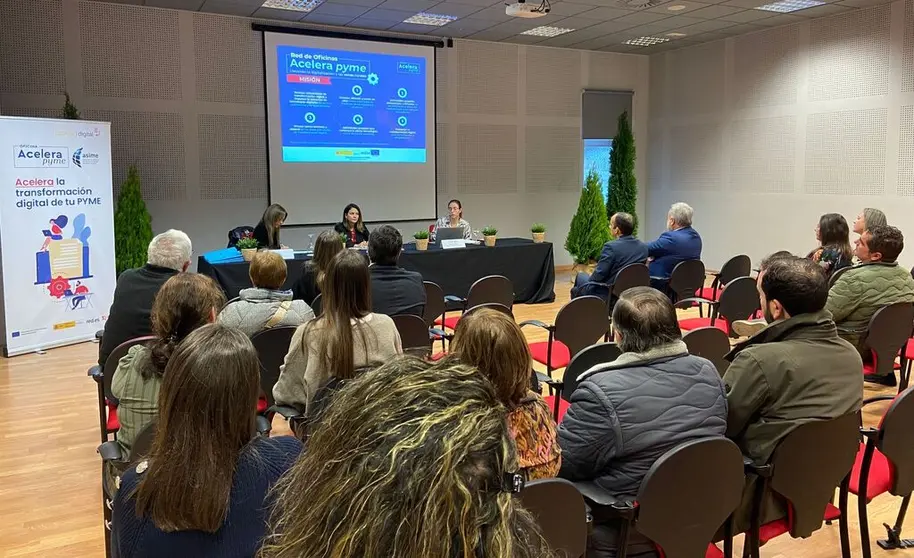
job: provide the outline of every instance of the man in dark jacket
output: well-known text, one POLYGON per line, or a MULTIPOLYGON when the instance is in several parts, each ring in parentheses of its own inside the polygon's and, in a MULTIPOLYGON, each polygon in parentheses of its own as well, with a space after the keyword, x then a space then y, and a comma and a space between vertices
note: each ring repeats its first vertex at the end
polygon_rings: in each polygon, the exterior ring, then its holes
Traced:
MULTIPOLYGON (((703 358, 690 355, 682 339, 674 308, 666 296, 651 287, 637 287, 628 290, 621 296, 613 311, 614 338, 624 352, 616 361, 594 367, 579 377, 580 382, 571 397, 571 405, 559 428, 558 439, 563 454, 559 476, 574 481, 592 481, 601 488, 621 497, 635 497, 644 476, 657 459, 678 444, 699 438, 725 436, 727 409, 723 383, 714 365, 703 358)), ((588 557, 616 556, 617 525, 596 524, 588 544, 588 557)), ((634 532, 629 548, 628 556, 654 555, 653 544, 634 532)))
MULTIPOLYGON (((861 358, 853 346, 838 336, 835 324, 825 306, 828 295, 827 280, 821 268, 811 260, 795 257, 782 257, 764 266, 758 278, 758 289, 766 320, 771 324, 751 338, 736 346, 727 357, 732 362, 723 379, 727 386, 728 414, 727 435, 737 443, 744 454, 758 464, 767 464, 780 441, 800 425, 813 421, 840 417, 858 411, 862 404, 863 383, 861 358)), ((741 507, 735 515, 736 533, 749 528, 750 509, 755 479, 748 479, 741 507)), ((762 523, 786 516, 786 510, 779 500, 772 498, 763 504, 762 523)))
POLYGON ((661 291, 666 292, 670 277, 675 266, 682 261, 697 259, 701 259, 702 240, 698 232, 692 228, 693 210, 688 204, 678 202, 672 205, 668 213, 667 231, 663 233, 654 241, 648 243, 648 250, 651 261, 649 265, 651 278, 651 285, 661 291))
POLYGON ((370 268, 373 312, 390 316, 410 314, 422 317, 426 301, 426 296, 422 277, 419 273, 407 270, 397 265, 402 248, 402 235, 394 226, 382 225, 373 231, 369 239, 368 252, 371 263, 370 268))
POLYGON ((171 229, 154 237, 148 248, 147 263, 143 267, 124 271, 118 278, 108 318, 105 324, 104 333, 99 349, 99 365, 103 368, 110 353, 121 343, 139 337, 151 335, 151 326, 150 317, 153 301, 161 286, 171 277, 180 272, 185 272, 190 264, 192 245, 188 236, 182 231, 171 229))
POLYGON ((607 299, 610 294, 605 284, 613 283, 619 271, 627 265, 635 263, 645 263, 648 256, 647 245, 633 236, 634 228, 634 217, 628 213, 615 213, 610 220, 610 230, 615 240, 605 243, 592 276, 582 272, 577 275, 571 294, 572 298, 588 295, 592 295, 607 299))

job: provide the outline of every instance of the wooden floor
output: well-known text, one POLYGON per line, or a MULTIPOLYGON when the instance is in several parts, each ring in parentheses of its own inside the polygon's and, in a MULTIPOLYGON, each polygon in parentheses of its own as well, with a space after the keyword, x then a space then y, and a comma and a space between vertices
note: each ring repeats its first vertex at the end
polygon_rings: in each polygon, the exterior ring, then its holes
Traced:
MULTIPOLYGON (((100 556, 104 555, 100 486, 100 462, 95 450, 99 442, 95 384, 86 375, 86 370, 97 357, 97 344, 88 343, 52 350, 43 355, 35 354, 0 360, 0 557, 100 556)), ((784 536, 766 545, 762 553, 765 558, 835 558, 839 556, 838 526, 825 526, 807 540, 792 540, 784 536)), ((549 305, 519 306, 515 308, 517 320, 536 319, 551 322, 559 308, 568 300, 569 275, 560 273, 556 286, 557 301, 549 305)), ((871 502, 869 514, 872 538, 885 538, 881 523, 894 523, 900 499, 884 494, 871 502)), ((873 557, 914 557, 914 550, 884 552, 873 542, 873 557)), ((850 524, 853 555, 860 556, 856 514, 851 512, 850 524)), ((866 412, 867 425, 876 423, 885 405, 875 405, 866 412)), ((279 417, 274 423, 274 434, 289 433, 284 422, 279 417)), ((530 340, 545 340, 544 334, 526 327, 530 340)), ((888 389, 873 390, 867 388, 865 396, 892 392, 888 389)), ((914 523, 908 520, 909 535, 914 537, 914 523)), ((857 506, 852 495, 851 506, 857 506)))

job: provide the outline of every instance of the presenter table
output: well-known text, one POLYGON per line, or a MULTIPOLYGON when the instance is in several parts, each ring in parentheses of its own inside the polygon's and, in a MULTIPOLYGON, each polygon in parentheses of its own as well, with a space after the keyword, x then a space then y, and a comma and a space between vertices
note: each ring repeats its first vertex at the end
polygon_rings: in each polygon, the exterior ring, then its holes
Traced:
MULTIPOLYGON (((432 243, 427 251, 417 251, 414 244, 405 245, 399 261, 401 267, 421 273, 424 280, 439 284, 446 295, 465 296, 473 282, 488 275, 504 275, 513 282, 516 303, 549 303, 555 300, 554 286, 555 280, 553 244, 549 243, 535 243, 530 240, 517 238, 498 239, 495 247, 489 248, 482 245, 444 250, 432 243)), ((220 284, 229 299, 237 297, 240 290, 251 286, 248 262, 211 264, 201 255, 198 260, 198 272, 212 277, 220 284)), ((288 275, 284 288, 290 288, 301 275, 301 265, 311 257, 296 255, 296 261, 288 261, 288 275)))

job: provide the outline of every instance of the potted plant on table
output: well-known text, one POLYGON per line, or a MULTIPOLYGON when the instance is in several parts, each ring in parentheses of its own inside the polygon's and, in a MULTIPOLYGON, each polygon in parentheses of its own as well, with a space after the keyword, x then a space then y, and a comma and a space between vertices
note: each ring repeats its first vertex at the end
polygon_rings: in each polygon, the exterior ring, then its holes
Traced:
POLYGON ((415 232, 413 236, 416 242, 416 248, 420 251, 424 251, 428 249, 429 239, 429 231, 425 230, 415 232))
POLYGON ((482 229, 482 233, 484 237, 486 247, 494 247, 496 242, 497 229, 491 226, 488 226, 482 229))
POLYGON ((246 233, 236 244, 236 248, 240 251, 244 260, 250 262, 257 251, 258 245, 258 241, 251 235, 246 233))
POLYGON ((545 224, 541 223, 534 223, 531 228, 532 235, 534 243, 543 243, 545 239, 546 228, 545 224))

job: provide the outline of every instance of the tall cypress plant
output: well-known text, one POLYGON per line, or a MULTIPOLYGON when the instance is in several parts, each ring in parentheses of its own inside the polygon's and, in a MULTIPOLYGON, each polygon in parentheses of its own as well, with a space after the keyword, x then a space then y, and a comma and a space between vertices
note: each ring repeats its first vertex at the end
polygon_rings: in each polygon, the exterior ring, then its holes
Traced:
POLYGON ((617 212, 630 213, 634 218, 636 232, 638 225, 638 221, 636 212, 637 190, 635 171, 636 150, 632 131, 627 111, 619 116, 617 134, 613 140, 612 149, 610 155, 610 175, 606 208, 607 219, 617 212))
POLYGON ((65 92, 65 104, 63 108, 63 119, 80 120, 80 114, 77 108, 71 102, 69 94, 65 92))
POLYGON ((609 227, 605 209, 600 177, 592 168, 588 173, 579 201, 579 205, 571 223, 569 233, 566 239, 565 248, 573 257, 576 264, 585 264, 599 257, 602 247, 610 238, 609 227))
POLYGON ((127 178, 121 188, 114 216, 116 271, 119 276, 124 270, 143 266, 146 262, 148 246, 152 239, 151 217, 148 212, 141 194, 141 182, 136 166, 130 165, 127 178))

